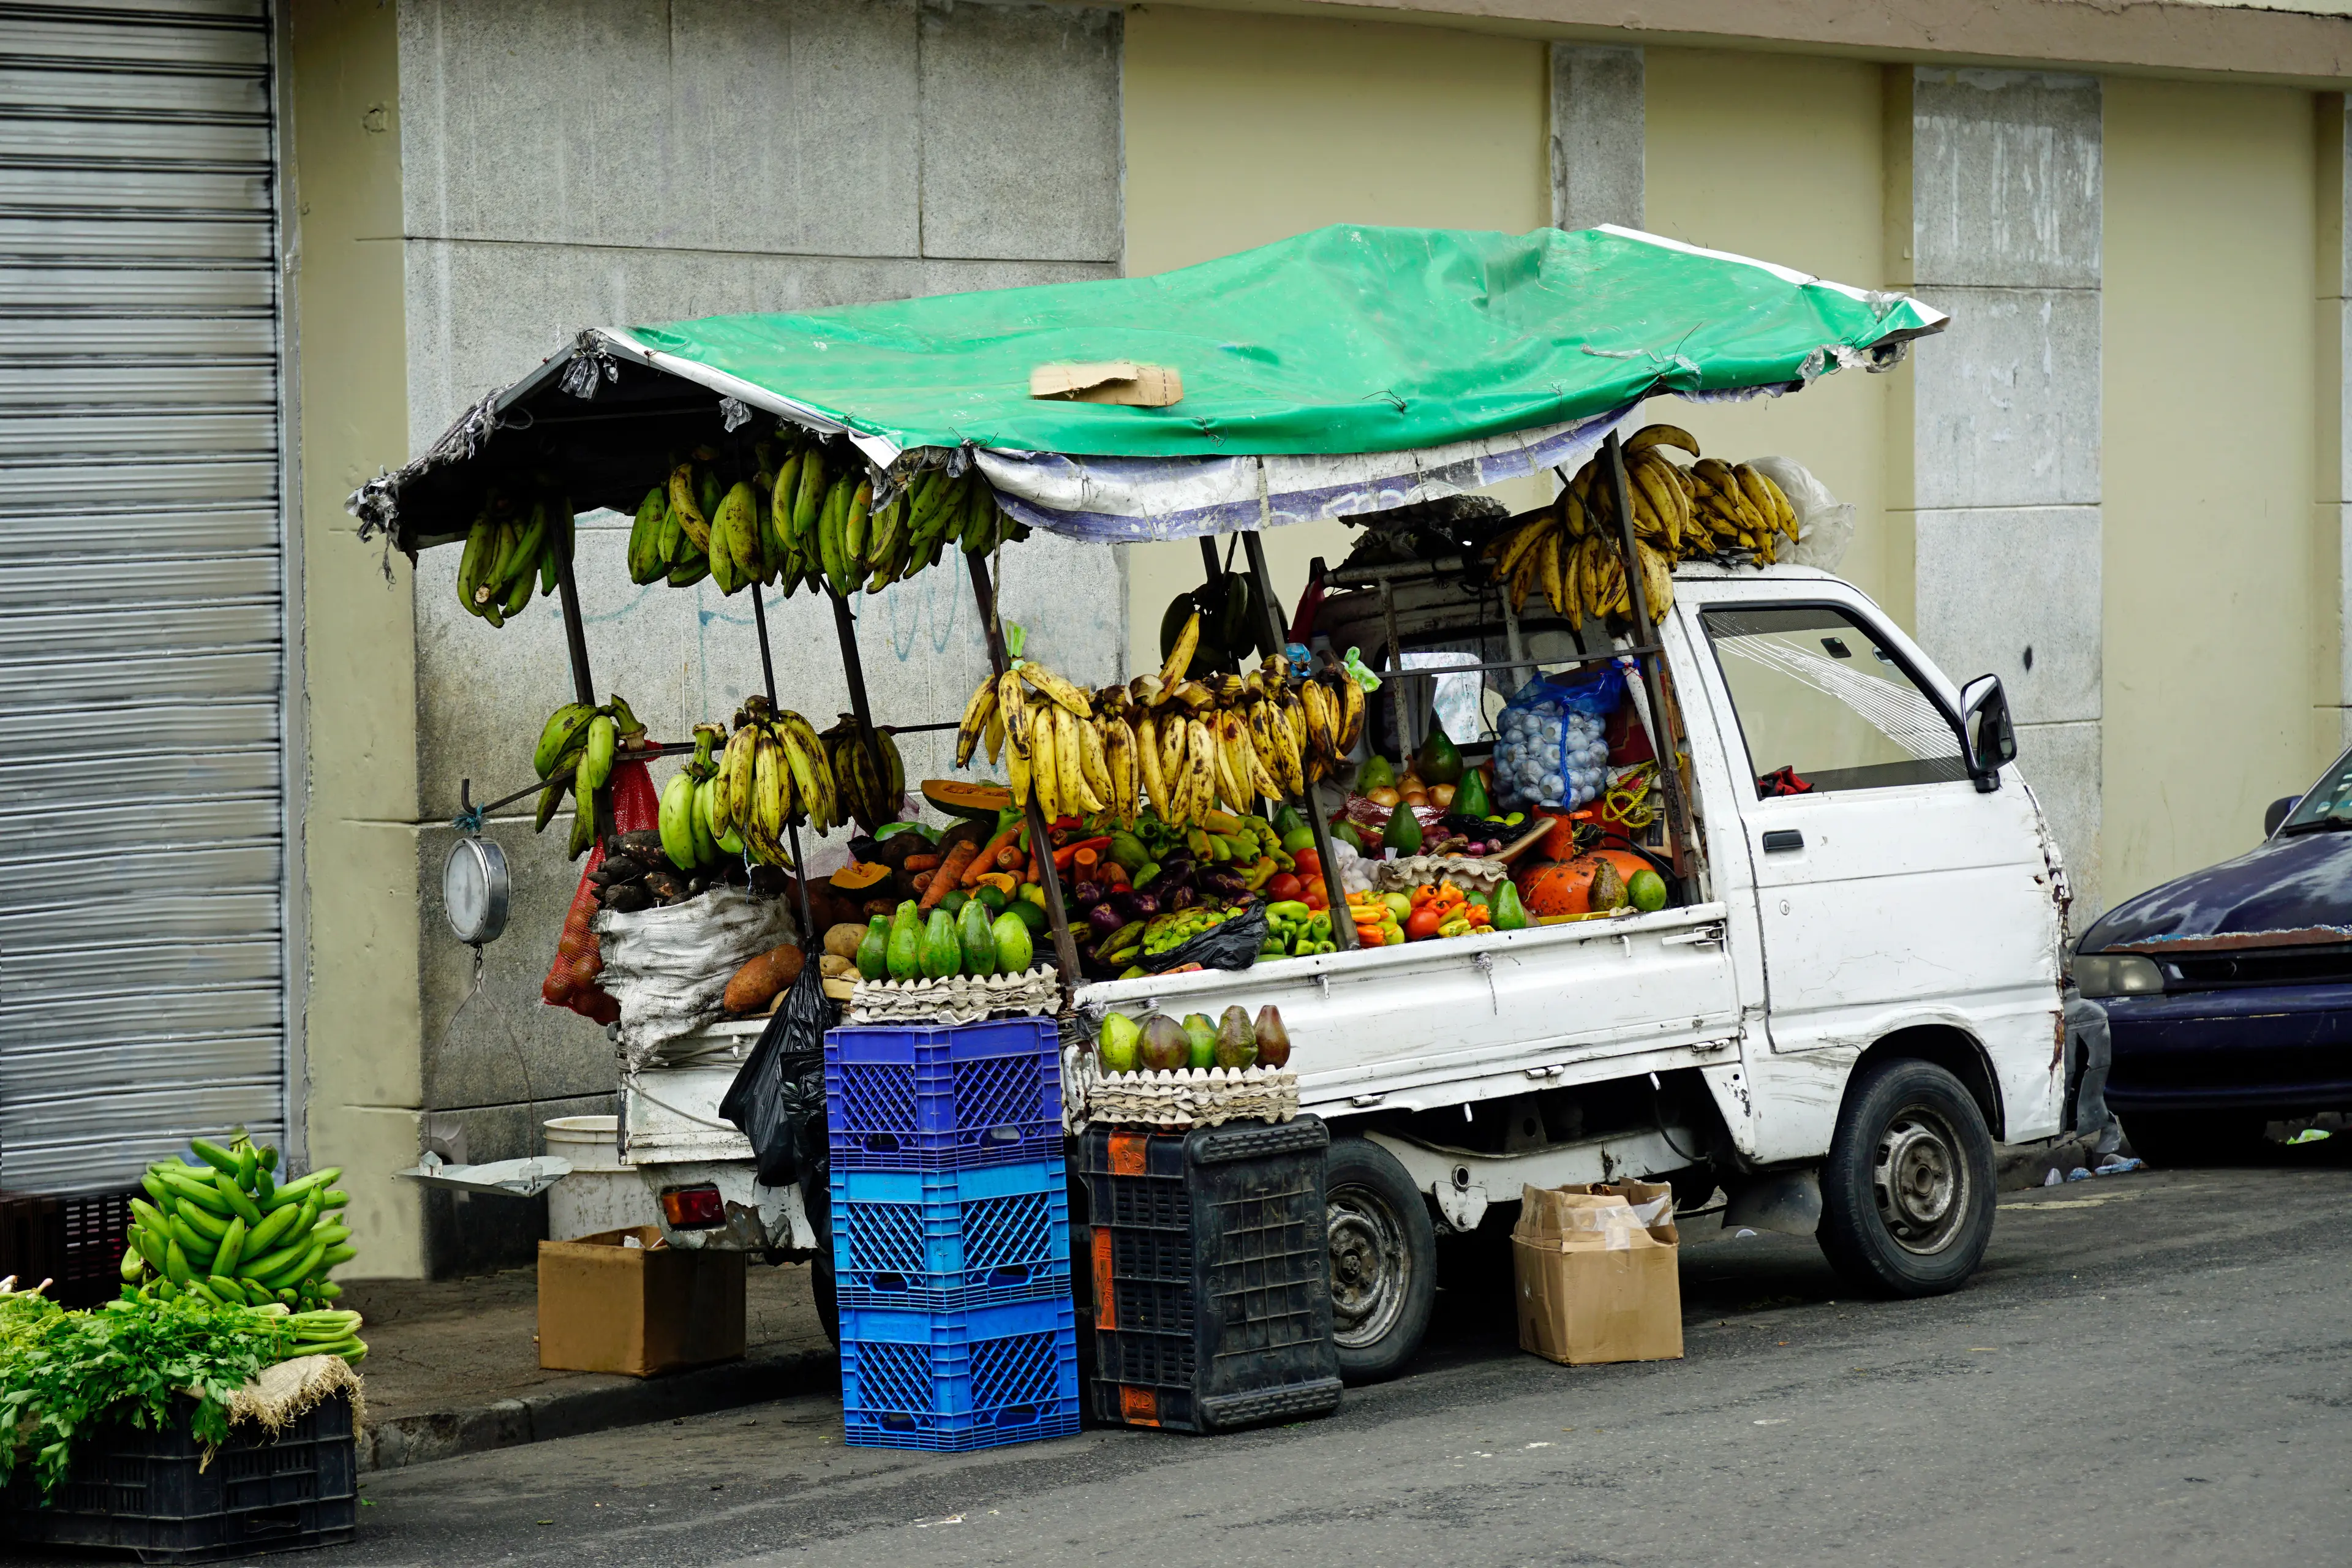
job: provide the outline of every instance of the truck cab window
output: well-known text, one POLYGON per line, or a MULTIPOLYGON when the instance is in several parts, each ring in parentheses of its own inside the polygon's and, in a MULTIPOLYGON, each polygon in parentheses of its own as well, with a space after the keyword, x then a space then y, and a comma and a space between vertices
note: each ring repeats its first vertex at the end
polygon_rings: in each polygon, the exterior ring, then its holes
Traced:
POLYGON ((1941 708, 1919 688, 1896 657, 1844 611, 1825 605, 1709 609, 1700 616, 1732 700, 1759 796, 1963 781, 1969 776, 1954 730, 1941 708), (1853 657, 1862 648, 1875 656, 1866 660, 1853 657))

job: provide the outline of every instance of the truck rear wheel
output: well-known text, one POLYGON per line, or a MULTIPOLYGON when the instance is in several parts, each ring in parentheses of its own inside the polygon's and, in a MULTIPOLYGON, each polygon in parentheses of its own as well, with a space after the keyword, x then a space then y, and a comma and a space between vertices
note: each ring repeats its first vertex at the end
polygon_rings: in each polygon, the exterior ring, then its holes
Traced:
POLYGON ((1386 1151, 1360 1137, 1334 1138, 1328 1157, 1327 1211, 1335 1339, 1341 1376, 1349 1384, 1373 1383, 1396 1376, 1417 1351, 1428 1327, 1435 1289, 1435 1237, 1425 1203, 1402 1165, 1386 1151))
POLYGON ((1822 1175, 1822 1215, 1816 1237, 1830 1262, 1849 1282, 1877 1294, 1918 1298, 1955 1290, 1973 1274, 1990 1238, 1995 1205, 1992 1142, 1975 1099, 1949 1071, 1928 1062, 1902 1058, 1868 1069, 1849 1090, 1822 1175))

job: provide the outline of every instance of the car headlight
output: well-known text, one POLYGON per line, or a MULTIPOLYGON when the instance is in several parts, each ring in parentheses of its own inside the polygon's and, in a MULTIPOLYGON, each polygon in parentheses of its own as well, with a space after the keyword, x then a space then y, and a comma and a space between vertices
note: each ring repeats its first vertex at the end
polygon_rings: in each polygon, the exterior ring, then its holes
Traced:
POLYGON ((2152 960, 2135 954, 2115 953, 2111 954, 2077 954, 2073 964, 2073 975, 2081 994, 2087 998, 2160 994, 2165 990, 2163 973, 2152 960))

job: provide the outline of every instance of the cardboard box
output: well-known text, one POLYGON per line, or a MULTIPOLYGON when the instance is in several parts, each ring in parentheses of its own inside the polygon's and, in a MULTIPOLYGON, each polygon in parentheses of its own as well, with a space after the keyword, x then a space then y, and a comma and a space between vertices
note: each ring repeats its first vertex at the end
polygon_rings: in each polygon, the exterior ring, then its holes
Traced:
POLYGON ((665 1246, 658 1226, 646 1226, 603 1232, 563 1242, 541 1241, 539 1254, 538 1317, 541 1367, 644 1376, 740 1358, 745 1352, 745 1264, 740 1251, 677 1249, 665 1246))
POLYGON ((1673 1224, 1671 1189, 1663 1185, 1630 1183, 1615 1185, 1524 1190, 1521 1216, 1512 1235, 1520 1348, 1556 1362, 1573 1364, 1680 1358, 1683 1354, 1678 1273, 1678 1235, 1673 1224))
POLYGON ((1181 373, 1174 368, 1124 361, 1083 363, 1054 363, 1034 367, 1030 378, 1030 396, 1036 398, 1146 407, 1167 406, 1181 401, 1183 395, 1181 373))

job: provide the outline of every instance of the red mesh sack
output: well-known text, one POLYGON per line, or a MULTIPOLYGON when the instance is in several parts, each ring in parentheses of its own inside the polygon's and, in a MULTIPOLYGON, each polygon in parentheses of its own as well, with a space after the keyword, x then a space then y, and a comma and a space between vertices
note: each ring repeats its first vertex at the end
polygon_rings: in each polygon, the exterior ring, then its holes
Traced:
MULTIPOLYGON (((557 952, 542 985, 542 1001, 549 1005, 567 1006, 602 1025, 618 1021, 618 1003, 600 987, 601 952, 591 923, 598 909, 595 886, 588 879, 604 862, 604 847, 601 841, 591 848, 560 937, 557 952)), ((658 826, 658 796, 645 763, 632 760, 616 761, 609 784, 616 832, 647 831, 658 826)))

